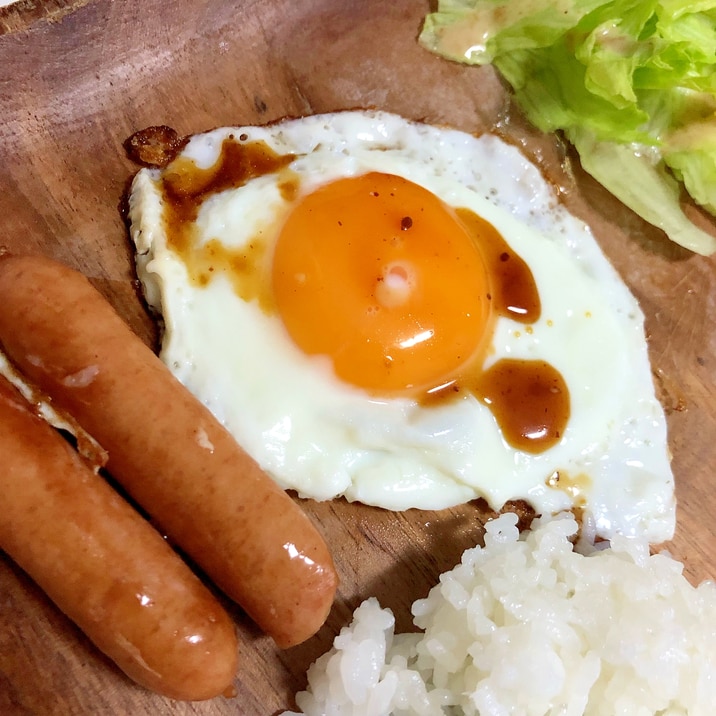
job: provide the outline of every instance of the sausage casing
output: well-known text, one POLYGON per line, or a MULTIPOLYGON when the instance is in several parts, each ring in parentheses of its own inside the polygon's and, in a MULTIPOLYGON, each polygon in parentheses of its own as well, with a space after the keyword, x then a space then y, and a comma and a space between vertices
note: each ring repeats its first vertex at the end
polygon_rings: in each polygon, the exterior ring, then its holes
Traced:
POLYGON ((234 599, 279 646, 286 647, 302 642, 316 632, 325 621, 338 584, 332 559, 323 538, 297 504, 262 471, 202 404, 179 383, 164 364, 133 332, 83 275, 48 258, 6 255, 0 259, 0 344, 17 367, 75 419, 109 453, 108 470, 167 533, 194 560, 227 595, 234 599))

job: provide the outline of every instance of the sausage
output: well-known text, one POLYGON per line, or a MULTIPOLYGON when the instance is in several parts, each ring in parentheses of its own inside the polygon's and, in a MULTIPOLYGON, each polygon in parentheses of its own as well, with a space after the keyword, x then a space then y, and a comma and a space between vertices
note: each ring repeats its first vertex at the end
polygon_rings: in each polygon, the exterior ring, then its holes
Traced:
POLYGON ((0 260, 0 344, 9 358, 61 408, 67 411, 109 453, 108 470, 133 498, 230 598, 238 602, 258 625, 283 649, 301 642, 313 635, 325 622, 338 584, 330 550, 306 514, 257 464, 194 396, 187 391, 153 352, 129 328, 110 305, 83 275, 46 257, 5 255, 0 260))
POLYGON ((171 698, 189 700, 210 699, 228 690, 235 675, 238 656, 237 639, 233 622, 220 604, 164 540, 104 479, 92 470, 58 432, 30 410, 30 405, 4 377, 0 377, 0 436, 2 509, 0 513, 0 546, 86 634, 92 642, 138 684, 171 698))

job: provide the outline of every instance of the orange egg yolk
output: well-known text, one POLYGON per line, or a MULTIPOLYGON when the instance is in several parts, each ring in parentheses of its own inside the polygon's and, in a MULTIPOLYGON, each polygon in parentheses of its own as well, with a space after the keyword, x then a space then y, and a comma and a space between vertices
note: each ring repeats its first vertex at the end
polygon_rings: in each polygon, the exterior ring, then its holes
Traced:
POLYGON ((272 283, 277 309, 293 341, 308 355, 326 355, 332 360, 335 372, 341 379, 374 393, 428 391, 446 382, 467 362, 482 354, 489 341, 492 321, 488 272, 477 243, 453 210, 425 188, 400 177, 377 172, 333 181, 301 199, 288 216, 276 243, 272 269, 272 283))

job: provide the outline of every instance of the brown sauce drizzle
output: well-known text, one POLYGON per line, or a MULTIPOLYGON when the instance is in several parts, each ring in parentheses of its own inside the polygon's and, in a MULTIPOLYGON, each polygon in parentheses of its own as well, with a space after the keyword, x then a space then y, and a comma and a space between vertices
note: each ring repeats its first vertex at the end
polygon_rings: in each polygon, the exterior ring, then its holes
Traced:
POLYGON ((550 488, 563 490, 572 500, 576 507, 585 507, 587 503, 587 495, 592 487, 592 479, 588 474, 584 473, 570 474, 563 470, 559 470, 550 475, 544 483, 550 488))
MULTIPOLYGON (((241 143, 229 137, 223 141, 218 160, 208 169, 200 169, 192 160, 179 156, 166 167, 162 174, 161 187, 164 200, 163 220, 169 247, 179 254, 187 268, 190 278, 196 285, 205 286, 211 281, 212 276, 221 271, 231 280, 235 291, 244 300, 257 299, 264 310, 270 310, 273 304, 263 267, 266 253, 265 239, 260 236, 254 238, 248 245, 237 248, 225 246, 214 238, 199 246, 195 224, 202 203, 211 196, 227 189, 238 188, 254 178, 283 170, 295 158, 292 154, 278 155, 263 141, 241 143)), ((290 173, 279 182, 279 190, 283 197, 290 200, 297 193, 297 179, 290 173)))
POLYGON ((502 359, 477 376, 472 390, 479 399, 489 407, 501 428, 505 440, 514 447, 529 453, 540 453, 559 442, 563 434, 570 415, 569 391, 561 374, 551 365, 545 361, 531 360, 502 359))
POLYGON ((263 142, 239 143, 230 139, 225 139, 219 157, 213 166, 205 169, 200 168, 190 159, 180 156, 170 163, 162 173, 161 186, 164 202, 164 221, 169 246, 185 259, 189 258, 192 250, 196 247, 196 230, 194 225, 203 202, 210 196, 225 190, 242 186, 252 179, 270 173, 277 172, 292 161, 294 155, 278 155, 263 142))
POLYGON ((485 371, 474 365, 454 380, 423 396, 420 402, 426 406, 442 404, 470 393, 489 408, 498 424, 505 441, 516 449, 533 454, 539 454, 556 445, 561 439, 569 419, 571 411, 569 390, 560 372, 547 362, 540 360, 500 359, 485 371))
MULTIPOLYGON (((453 380, 421 397, 421 404, 436 405, 470 393, 489 408, 500 427, 504 439, 514 448, 533 454, 541 453, 560 442, 570 415, 570 400, 568 388, 561 374, 550 364, 537 360, 501 359, 484 372, 480 366, 473 364, 459 372, 453 380)), ((531 270, 524 260, 514 252, 496 228, 469 209, 461 208, 456 213, 473 237, 483 254, 491 281, 490 290, 491 308, 495 314, 525 324, 535 323, 541 315, 541 303, 538 290, 531 270)), ((524 332, 531 333, 531 326, 527 325, 524 332)))
POLYGON ((490 289, 490 298, 493 311, 497 314, 525 324, 533 323, 539 319, 541 312, 541 302, 535 281, 529 266, 508 244, 496 228, 469 209, 459 208, 455 212, 471 234, 482 253, 492 282, 490 289))
POLYGON ((161 179, 165 196, 174 207, 180 211, 177 218, 189 221, 196 219, 199 206, 208 196, 225 190, 242 186, 254 178, 276 172, 290 164, 296 156, 292 154, 278 155, 263 141, 240 143, 229 137, 223 141, 217 161, 209 168, 201 169, 190 159, 180 156, 165 168, 161 179))

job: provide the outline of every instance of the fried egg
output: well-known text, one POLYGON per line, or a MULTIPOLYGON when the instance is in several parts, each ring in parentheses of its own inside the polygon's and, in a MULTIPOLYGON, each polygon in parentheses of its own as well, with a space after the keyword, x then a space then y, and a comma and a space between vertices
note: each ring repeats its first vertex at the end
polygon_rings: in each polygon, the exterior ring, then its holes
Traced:
POLYGON ((585 226, 556 202, 551 187, 516 148, 491 135, 479 136, 414 122, 384 112, 352 111, 286 120, 268 126, 223 128, 192 136, 167 166, 139 170, 130 193, 130 222, 139 278, 149 305, 162 317, 161 359, 282 487, 321 501, 339 496, 392 510, 439 509, 483 497, 494 510, 511 500, 525 500, 541 515, 578 508, 596 536, 639 535, 657 543, 673 535, 675 504, 663 411, 654 393, 640 308, 585 226))

